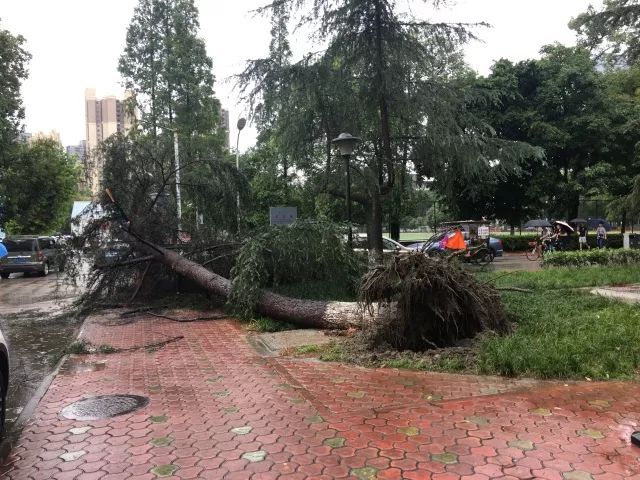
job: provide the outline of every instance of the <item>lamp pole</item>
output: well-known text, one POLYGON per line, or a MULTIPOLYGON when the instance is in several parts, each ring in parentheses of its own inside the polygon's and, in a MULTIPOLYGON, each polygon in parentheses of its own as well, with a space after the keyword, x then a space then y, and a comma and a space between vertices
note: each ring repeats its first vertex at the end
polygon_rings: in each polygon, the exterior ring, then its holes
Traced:
POLYGON ((352 227, 351 200, 351 187, 350 164, 350 159, 356 144, 360 142, 360 138, 354 137, 348 133, 341 133, 338 137, 332 140, 332 143, 337 146, 344 161, 345 171, 345 192, 346 208, 348 227, 348 244, 349 248, 352 248, 352 236, 353 238, 352 227))
MULTIPOLYGON (((239 144, 240 134, 246 125, 247 120, 242 117, 238 119, 237 126, 238 132, 237 136, 236 151, 236 168, 238 173, 240 172, 239 165, 239 144)), ((238 189, 237 194, 237 232, 240 233, 240 194, 238 189)))

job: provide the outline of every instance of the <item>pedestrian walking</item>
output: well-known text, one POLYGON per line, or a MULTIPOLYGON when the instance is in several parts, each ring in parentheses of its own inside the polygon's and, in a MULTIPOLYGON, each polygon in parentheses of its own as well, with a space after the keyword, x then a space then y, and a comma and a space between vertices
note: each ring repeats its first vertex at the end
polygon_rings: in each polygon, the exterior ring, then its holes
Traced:
POLYGON ((587 234, 588 230, 586 224, 580 224, 578 228, 579 242, 579 247, 580 251, 582 251, 584 247, 588 249, 591 249, 590 248, 587 241, 587 234))
POLYGON ((596 239, 597 247, 600 248, 604 248, 606 243, 607 237, 607 233, 605 228, 602 222, 600 222, 596 230, 596 239))

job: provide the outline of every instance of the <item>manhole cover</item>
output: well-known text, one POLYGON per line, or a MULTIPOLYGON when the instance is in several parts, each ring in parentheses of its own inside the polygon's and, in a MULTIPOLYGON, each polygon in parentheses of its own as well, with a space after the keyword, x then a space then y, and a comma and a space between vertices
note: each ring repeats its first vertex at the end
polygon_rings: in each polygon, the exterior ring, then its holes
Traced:
POLYGON ((95 420, 109 418, 128 413, 146 406, 149 402, 149 398, 136 395, 105 395, 84 399, 73 403, 64 408, 61 413, 63 417, 75 420, 95 420))

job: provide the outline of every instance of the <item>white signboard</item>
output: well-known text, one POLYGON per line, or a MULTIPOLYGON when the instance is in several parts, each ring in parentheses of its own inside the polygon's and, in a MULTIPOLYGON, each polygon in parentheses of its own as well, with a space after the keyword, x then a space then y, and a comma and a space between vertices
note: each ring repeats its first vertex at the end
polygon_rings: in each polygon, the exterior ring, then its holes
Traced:
POLYGON ((270 207, 269 211, 270 215, 270 225, 288 225, 294 222, 297 218, 297 207, 270 207))
POLYGON ((479 226, 478 229, 478 236, 481 238, 487 238, 489 235, 489 226, 479 226))

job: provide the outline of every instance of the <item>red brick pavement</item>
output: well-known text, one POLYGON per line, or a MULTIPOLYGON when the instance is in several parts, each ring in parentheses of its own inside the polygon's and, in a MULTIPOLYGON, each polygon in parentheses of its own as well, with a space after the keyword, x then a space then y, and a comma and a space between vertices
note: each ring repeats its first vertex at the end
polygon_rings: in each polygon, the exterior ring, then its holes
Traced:
POLYGON ((161 347, 112 354, 74 357, 53 382, 0 474, 7 479, 151 479, 159 477, 175 479, 292 479, 312 478, 450 479, 640 479, 640 449, 629 445, 629 435, 640 423, 640 384, 624 382, 564 384, 509 381, 503 379, 365 369, 349 366, 290 359, 263 359, 246 343, 243 330, 233 321, 179 323, 143 317, 122 326, 114 316, 87 323, 81 334, 93 343, 128 348, 184 336, 161 347), (60 416, 61 409, 77 399, 113 393, 146 395, 150 405, 136 412, 100 421, 73 421, 60 416))

